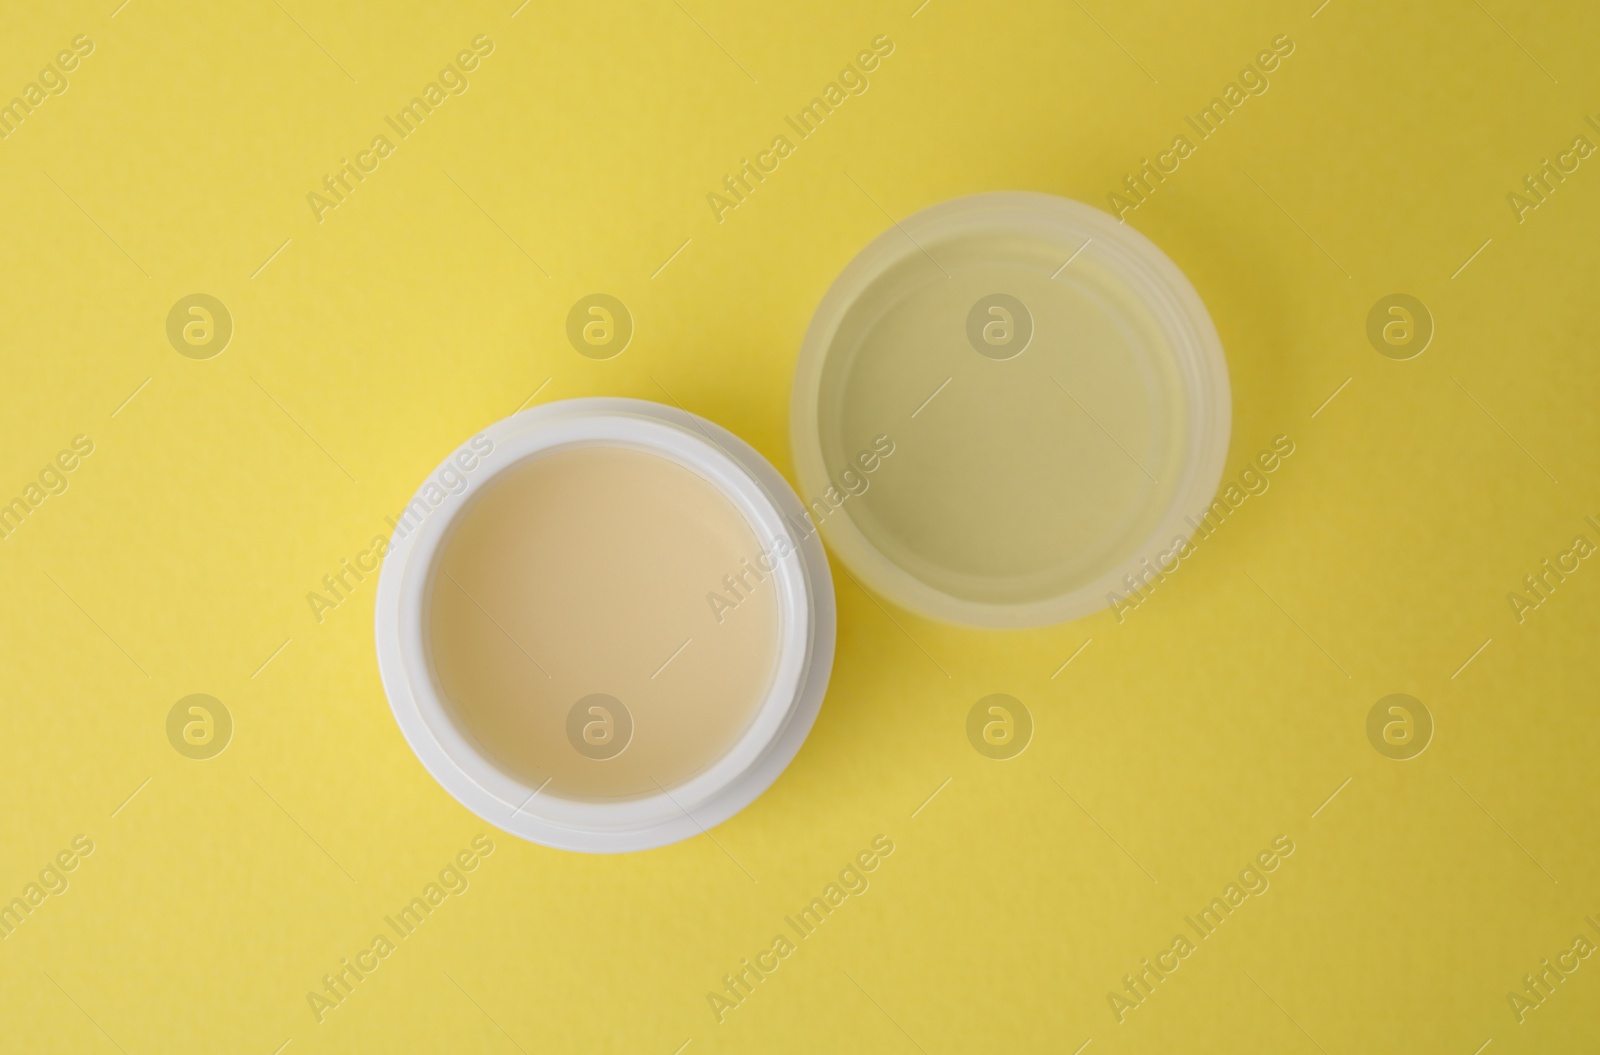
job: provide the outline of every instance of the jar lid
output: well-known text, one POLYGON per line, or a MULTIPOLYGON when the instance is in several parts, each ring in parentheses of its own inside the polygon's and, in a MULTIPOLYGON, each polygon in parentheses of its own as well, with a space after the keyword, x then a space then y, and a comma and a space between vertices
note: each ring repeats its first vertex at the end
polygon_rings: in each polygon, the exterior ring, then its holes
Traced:
POLYGON ((1231 400, 1220 340, 1199 295, 1171 260, 1143 235, 1092 207, 1050 195, 1007 192, 969 196, 929 207, 885 231, 850 262, 823 297, 803 341, 792 397, 791 431, 797 474, 812 517, 839 558, 867 587, 914 612, 950 622, 985 627, 1037 627, 1085 616, 1129 590, 1126 580, 1193 532, 1185 517, 1207 506, 1220 480, 1230 432, 1231 400))

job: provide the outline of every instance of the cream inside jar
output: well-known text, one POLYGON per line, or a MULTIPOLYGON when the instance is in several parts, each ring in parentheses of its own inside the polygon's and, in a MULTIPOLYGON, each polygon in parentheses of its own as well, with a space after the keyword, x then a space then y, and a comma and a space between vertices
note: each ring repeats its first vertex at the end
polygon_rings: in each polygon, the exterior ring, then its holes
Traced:
POLYGON ((559 799, 612 800, 669 792, 722 757, 748 727, 773 678, 779 644, 778 593, 755 533, 741 511, 712 483, 669 458, 624 446, 583 445, 541 453, 504 468, 460 514, 436 557, 426 629, 432 667, 444 700, 489 759, 515 780, 559 799))

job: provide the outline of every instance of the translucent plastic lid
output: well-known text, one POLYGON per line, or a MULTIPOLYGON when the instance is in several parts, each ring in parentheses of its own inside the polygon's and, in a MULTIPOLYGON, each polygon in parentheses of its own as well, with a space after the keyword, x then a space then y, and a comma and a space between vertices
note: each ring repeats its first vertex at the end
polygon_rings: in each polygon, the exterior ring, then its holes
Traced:
POLYGON ((827 541, 864 584, 907 608, 946 621, 992 627, 1037 626, 1082 616, 1107 605, 1110 591, 1127 592, 1123 578, 1192 532, 1184 517, 1207 506, 1220 479, 1230 427, 1230 396, 1220 341, 1198 295, 1174 264, 1141 234, 1088 206, 1043 194, 997 193, 959 199, 926 209, 882 233, 847 266, 823 298, 804 340, 794 387, 791 428, 800 487, 827 541))

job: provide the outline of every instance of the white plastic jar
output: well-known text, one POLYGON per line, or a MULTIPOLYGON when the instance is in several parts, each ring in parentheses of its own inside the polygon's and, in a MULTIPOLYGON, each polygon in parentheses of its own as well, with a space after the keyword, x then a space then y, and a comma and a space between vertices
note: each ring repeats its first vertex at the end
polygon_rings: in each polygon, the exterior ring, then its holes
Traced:
POLYGON ((794 757, 818 713, 834 655, 836 609, 825 553, 792 489, 764 458, 736 436, 696 415, 643 400, 596 398, 561 401, 524 411, 487 428, 438 465, 399 518, 381 571, 376 603, 376 643, 382 681, 401 731, 430 774, 466 808, 505 831, 548 846, 590 852, 645 850, 698 834, 741 811, 770 785, 794 757))

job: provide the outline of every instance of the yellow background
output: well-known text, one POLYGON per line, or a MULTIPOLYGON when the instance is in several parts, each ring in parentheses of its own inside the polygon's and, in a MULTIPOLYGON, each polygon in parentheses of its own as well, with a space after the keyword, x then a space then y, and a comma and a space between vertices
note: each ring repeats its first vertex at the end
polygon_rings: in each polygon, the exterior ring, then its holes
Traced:
POLYGON ((1578 2, 1108 4, 738 5, 721 0, 319 7, 300 0, 218 5, 9 5, 0 19, 0 101, 18 91, 80 32, 96 50, 0 149, 4 220, 0 499, 14 498, 77 433, 95 452, 1 546, 0 896, 9 901, 79 832, 95 852, 0 948, 4 1051, 629 1051, 1130 1052, 1587 1051, 1600 1039, 1600 959, 1589 960, 1520 1025, 1505 996, 1600 914, 1596 812, 1599 569, 1587 561, 1519 626, 1505 596, 1600 516, 1596 280, 1600 156, 1519 223, 1505 196, 1600 113, 1599 12, 1578 2), (675 401, 738 432, 786 471, 789 380, 804 326, 831 278, 890 221, 952 196, 1000 188, 1046 191, 1098 204, 1278 34, 1296 51, 1130 220, 1173 257, 1205 298, 1226 346, 1235 397, 1229 478, 1280 432, 1298 445, 1271 482, 1121 625, 1109 613, 1031 633, 972 632, 883 609, 838 572, 840 652, 812 737, 774 788, 712 835, 632 856, 579 856, 518 842, 469 816, 426 775, 398 733, 376 676, 371 581, 318 625, 304 595, 367 543, 448 450, 525 402, 603 394, 675 401), (304 997, 482 831, 497 848, 454 897, 320 1025, 304 997), (839 912, 721 1025, 705 997, 881 832, 897 849, 839 912), (871 81, 719 225, 704 198, 880 33, 897 45, 871 81), (1298 847, 1271 882, 1120 1025, 1106 998, 1280 833, 1298 847), (305 197, 479 33, 496 47, 455 96, 319 224, 305 197), (565 342, 568 307, 594 291, 621 297, 638 327, 623 356, 594 363, 565 342), (1404 363, 1379 356, 1363 333, 1370 306, 1397 291, 1418 296, 1437 322, 1430 348, 1404 363), (1381 757, 1365 736, 1368 709, 1394 691, 1421 698, 1437 721, 1433 744, 1407 763, 1381 757), (1023 700, 1037 727, 1019 758, 991 762, 965 740, 967 709, 994 691, 1023 700), (236 327, 223 355, 193 362, 166 341, 168 309, 195 291, 220 297, 236 327), (166 713, 190 692, 222 699, 236 726, 222 755, 193 762, 167 743, 166 713))

